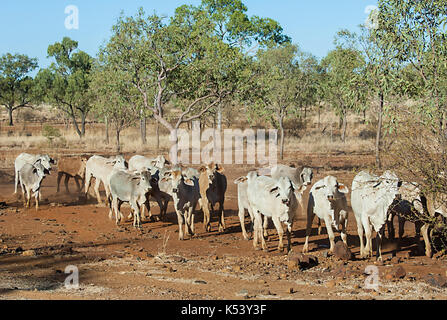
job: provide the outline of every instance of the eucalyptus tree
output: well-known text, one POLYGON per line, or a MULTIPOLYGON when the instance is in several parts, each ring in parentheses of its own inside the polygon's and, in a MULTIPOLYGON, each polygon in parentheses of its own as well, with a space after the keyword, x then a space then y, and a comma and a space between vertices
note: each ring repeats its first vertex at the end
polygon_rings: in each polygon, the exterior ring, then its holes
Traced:
POLYGON ((381 160, 381 154, 382 136, 384 115, 389 111, 387 101, 399 93, 403 93, 403 85, 401 65, 395 57, 398 53, 394 47, 385 40, 387 36, 382 29, 367 27, 361 24, 359 34, 353 33, 347 30, 341 30, 338 34, 338 39, 344 39, 344 43, 355 50, 360 49, 366 62, 363 71, 368 96, 372 99, 378 99, 379 105, 377 115, 378 121, 376 129, 375 151, 376 161, 376 165, 379 169, 382 165, 381 160))
POLYGON ((92 75, 92 81, 90 85, 91 94, 94 98, 94 103, 92 107, 92 111, 99 119, 107 119, 107 126, 110 122, 115 132, 116 140, 116 150, 119 154, 121 150, 120 137, 122 130, 133 125, 140 117, 140 110, 138 107, 139 96, 137 90, 132 85, 128 74, 117 68, 113 64, 108 61, 108 57, 104 55, 100 55, 98 61, 93 70, 92 75))
POLYGON ((37 63, 37 59, 28 57, 27 55, 6 53, 0 57, 0 105, 4 105, 4 106, 8 112, 9 120, 9 125, 13 127, 13 112, 18 109, 28 107, 30 107, 33 99, 33 79, 29 74, 38 67, 37 63))
POLYGON ((176 9, 175 14, 167 20, 154 14, 147 16, 141 8, 135 16, 127 17, 121 16, 113 28, 112 36, 101 51, 116 68, 126 74, 132 86, 137 90, 142 105, 159 123, 171 132, 175 134, 181 125, 200 118, 237 90, 239 84, 247 73, 244 67, 248 61, 239 48, 232 47, 222 41, 213 34, 210 21, 205 11, 192 6, 185 5, 176 9))
POLYGON ((36 100, 47 102, 65 113, 72 121, 76 131, 81 139, 85 134, 85 130, 86 118, 91 108, 92 100, 89 94, 89 87, 91 80, 90 74, 93 63, 93 58, 84 51, 77 50, 79 43, 65 36, 61 42, 57 42, 48 47, 48 56, 54 58, 55 60, 50 67, 39 71, 35 79, 36 84, 34 92, 36 100))
POLYGON ((378 0, 378 28, 384 36, 383 41, 393 48, 396 53, 396 57, 403 65, 411 65, 419 76, 423 84, 419 91, 422 103, 420 111, 435 120, 433 129, 445 134, 446 128, 446 118, 447 88, 446 84, 447 66, 447 0, 415 1, 387 0, 378 0))
MULTIPOLYGON (((281 25, 276 21, 270 18, 256 16, 249 16, 247 12, 249 8, 240 0, 202 0, 201 4, 198 9, 204 11, 211 23, 212 35, 232 48, 236 47, 246 54, 253 55, 260 48, 265 48, 266 46, 285 43, 291 40, 288 36, 284 34, 281 25)), ((225 103, 219 103, 217 107, 217 126, 220 131, 222 124, 222 108, 225 103)))
POLYGON ((253 105, 251 112, 255 117, 262 117, 269 120, 280 132, 280 158, 283 159, 284 155, 284 147, 285 135, 284 120, 289 117, 297 113, 298 106, 313 103, 315 95, 315 88, 312 84, 312 74, 311 69, 315 61, 313 57, 300 51, 298 46, 287 43, 285 44, 259 50, 257 54, 256 67, 256 76, 251 90, 253 105))
POLYGON ((365 101, 366 95, 365 80, 364 82, 363 71, 365 64, 364 58, 359 50, 351 47, 343 47, 339 44, 334 50, 330 51, 326 57, 322 60, 321 65, 324 71, 322 83, 325 99, 331 105, 335 112, 340 118, 342 122, 342 126, 341 141, 346 142, 347 119, 348 113, 354 111, 358 111, 365 101))

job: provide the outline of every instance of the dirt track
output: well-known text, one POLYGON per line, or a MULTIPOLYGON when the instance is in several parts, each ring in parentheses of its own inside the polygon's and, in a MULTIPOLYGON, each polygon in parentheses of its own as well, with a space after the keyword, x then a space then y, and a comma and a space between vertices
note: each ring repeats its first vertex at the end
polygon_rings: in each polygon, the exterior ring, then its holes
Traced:
MULTIPOLYGON (((192 240, 179 241, 176 216, 170 203, 167 222, 144 222, 142 233, 134 230, 128 221, 119 228, 108 217, 108 209, 96 206, 93 200, 86 203, 79 201, 74 182, 70 181, 71 194, 56 194, 56 173, 51 174, 43 183, 41 209, 23 209, 22 200, 13 195, 13 167, 0 171, 0 202, 6 202, 6 207, 0 209, 0 298, 7 299, 258 299, 447 299, 447 289, 437 287, 428 274, 447 276, 446 258, 429 259, 424 256, 413 256, 418 251, 414 241, 414 226, 407 222, 404 240, 397 252, 397 259, 379 264, 374 259, 343 262, 326 255, 328 244, 327 233, 317 236, 315 220, 311 243, 315 243, 314 249, 310 254, 318 257, 319 265, 307 270, 288 270, 287 256, 277 250, 277 236, 274 228, 269 229, 268 252, 254 251, 251 241, 243 241, 237 214, 236 186, 231 182, 253 168, 246 166, 230 166, 225 168, 229 186, 225 203, 226 231, 223 235, 217 232, 217 217, 212 218, 213 232, 204 233, 201 212, 196 213, 196 229, 198 233, 192 240), (375 264, 379 270, 379 292, 365 289, 365 267, 375 264), (66 267, 72 265, 79 269, 79 289, 66 289, 64 285, 66 267), (405 269, 407 275, 402 279, 394 279, 386 275, 395 269, 397 264, 405 269)), ((340 155, 327 158, 308 154, 300 161, 319 168, 313 182, 329 174, 335 175, 349 187, 355 174, 351 167, 363 165, 371 160, 368 156, 354 156, 340 155)), ((305 233, 305 216, 301 214, 293 227, 293 252, 301 252, 305 233)), ((350 213, 348 228, 348 244, 353 253, 358 255, 359 247, 355 221, 350 213)), ((384 249, 385 259, 397 247, 389 242, 384 249)), ((154 214, 158 214, 158 206, 152 206, 154 214)))

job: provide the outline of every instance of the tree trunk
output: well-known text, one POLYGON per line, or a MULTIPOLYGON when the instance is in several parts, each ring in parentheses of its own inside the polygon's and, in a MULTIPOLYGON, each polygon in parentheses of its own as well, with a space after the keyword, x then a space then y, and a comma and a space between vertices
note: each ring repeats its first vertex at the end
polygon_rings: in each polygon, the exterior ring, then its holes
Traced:
POLYGON ((79 137, 83 138, 85 135, 85 131, 86 119, 86 115, 85 113, 81 113, 81 136, 79 137))
POLYGON ((146 129, 146 118, 144 117, 143 116, 140 120, 140 126, 141 138, 142 142, 144 145, 147 144, 146 129))
POLYGON ((221 103, 218 104, 217 121, 217 130, 221 131, 222 129, 222 107, 221 103))
POLYGON ((77 121, 74 115, 71 115, 72 121, 75 128, 76 132, 81 139, 83 137, 82 132, 79 128, 78 122, 77 121))
POLYGON ((156 121, 156 151, 157 155, 159 153, 160 143, 160 138, 159 134, 160 129, 160 125, 158 121, 156 121))
POLYGON ((322 108, 318 107, 318 129, 320 129, 321 119, 321 109, 322 108))
POLYGON ((120 130, 118 129, 116 129, 116 149, 117 153, 120 153, 121 150, 120 145, 120 130))
POLYGON ((106 137, 105 141, 107 145, 108 145, 110 141, 109 140, 109 121, 107 115, 105 118, 105 131, 106 137))
POLYGON ((384 97, 383 92, 381 92, 380 95, 380 104, 378 118, 378 122, 376 138, 375 147, 376 163, 376 167, 380 169, 381 167, 380 151, 381 143, 381 133, 383 121, 383 117, 384 97))
POLYGON ((14 125, 13 122, 13 108, 11 107, 7 107, 8 111, 9 119, 9 126, 13 126, 14 125))
POLYGON ((285 141, 284 133, 283 120, 284 119, 280 118, 279 123, 281 135, 280 146, 280 159, 283 160, 284 160, 284 139, 285 141))
POLYGON ((341 139, 344 144, 346 140, 347 119, 347 112, 345 112, 343 113, 342 130, 342 134, 341 139))

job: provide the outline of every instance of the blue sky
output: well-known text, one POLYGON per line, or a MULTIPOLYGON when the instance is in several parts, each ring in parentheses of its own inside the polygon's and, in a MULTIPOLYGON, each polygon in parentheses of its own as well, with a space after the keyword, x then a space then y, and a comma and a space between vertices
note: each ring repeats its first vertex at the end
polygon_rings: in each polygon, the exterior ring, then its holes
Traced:
MULTIPOLYGON (((43 0, 39 1, 25 0, 1 0, 0 5, 0 56, 6 52, 26 54, 38 58, 40 67, 47 67, 52 61, 46 58, 48 45, 61 40, 65 35, 79 42, 79 48, 93 56, 97 54, 99 46, 105 42, 110 36, 112 27, 123 10, 126 15, 133 15, 141 5, 147 13, 155 12, 159 14, 172 15, 176 7, 183 4, 200 4, 201 0, 165 0, 159 1, 127 0, 43 0), (65 20, 67 16, 64 9, 69 5, 75 5, 79 10, 79 30, 69 30, 65 28, 65 20)), ((278 21, 282 26, 286 34, 305 51, 310 52, 320 58, 324 57, 333 47, 333 39, 336 32, 342 28, 346 28, 355 31, 358 25, 364 22, 367 17, 365 10, 369 5, 376 5, 378 0, 242 0, 248 8, 249 15, 257 15, 263 17, 269 17, 278 21)))

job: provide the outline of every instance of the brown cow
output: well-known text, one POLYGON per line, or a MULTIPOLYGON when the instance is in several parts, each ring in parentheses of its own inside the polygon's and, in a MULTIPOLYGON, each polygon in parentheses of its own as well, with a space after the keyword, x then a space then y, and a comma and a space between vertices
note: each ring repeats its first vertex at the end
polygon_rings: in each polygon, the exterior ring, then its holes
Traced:
POLYGON ((212 163, 206 166, 202 166, 199 170, 200 174, 199 181, 200 192, 201 198, 199 202, 204 214, 204 225, 205 231, 209 232, 211 231, 210 216, 210 209, 214 215, 214 207, 216 203, 219 203, 219 209, 218 213, 219 217, 219 232, 225 232, 224 209, 224 204, 225 194, 227 187, 227 180, 224 174, 224 168, 217 164, 212 163))
POLYGON ((85 169, 87 161, 90 156, 84 155, 79 156, 65 156, 60 158, 58 162, 57 193, 60 189, 60 182, 61 178, 65 175, 65 181, 64 181, 66 192, 69 193, 68 182, 70 178, 74 178, 79 192, 81 192, 81 188, 78 180, 81 180, 82 185, 85 178, 85 169))

